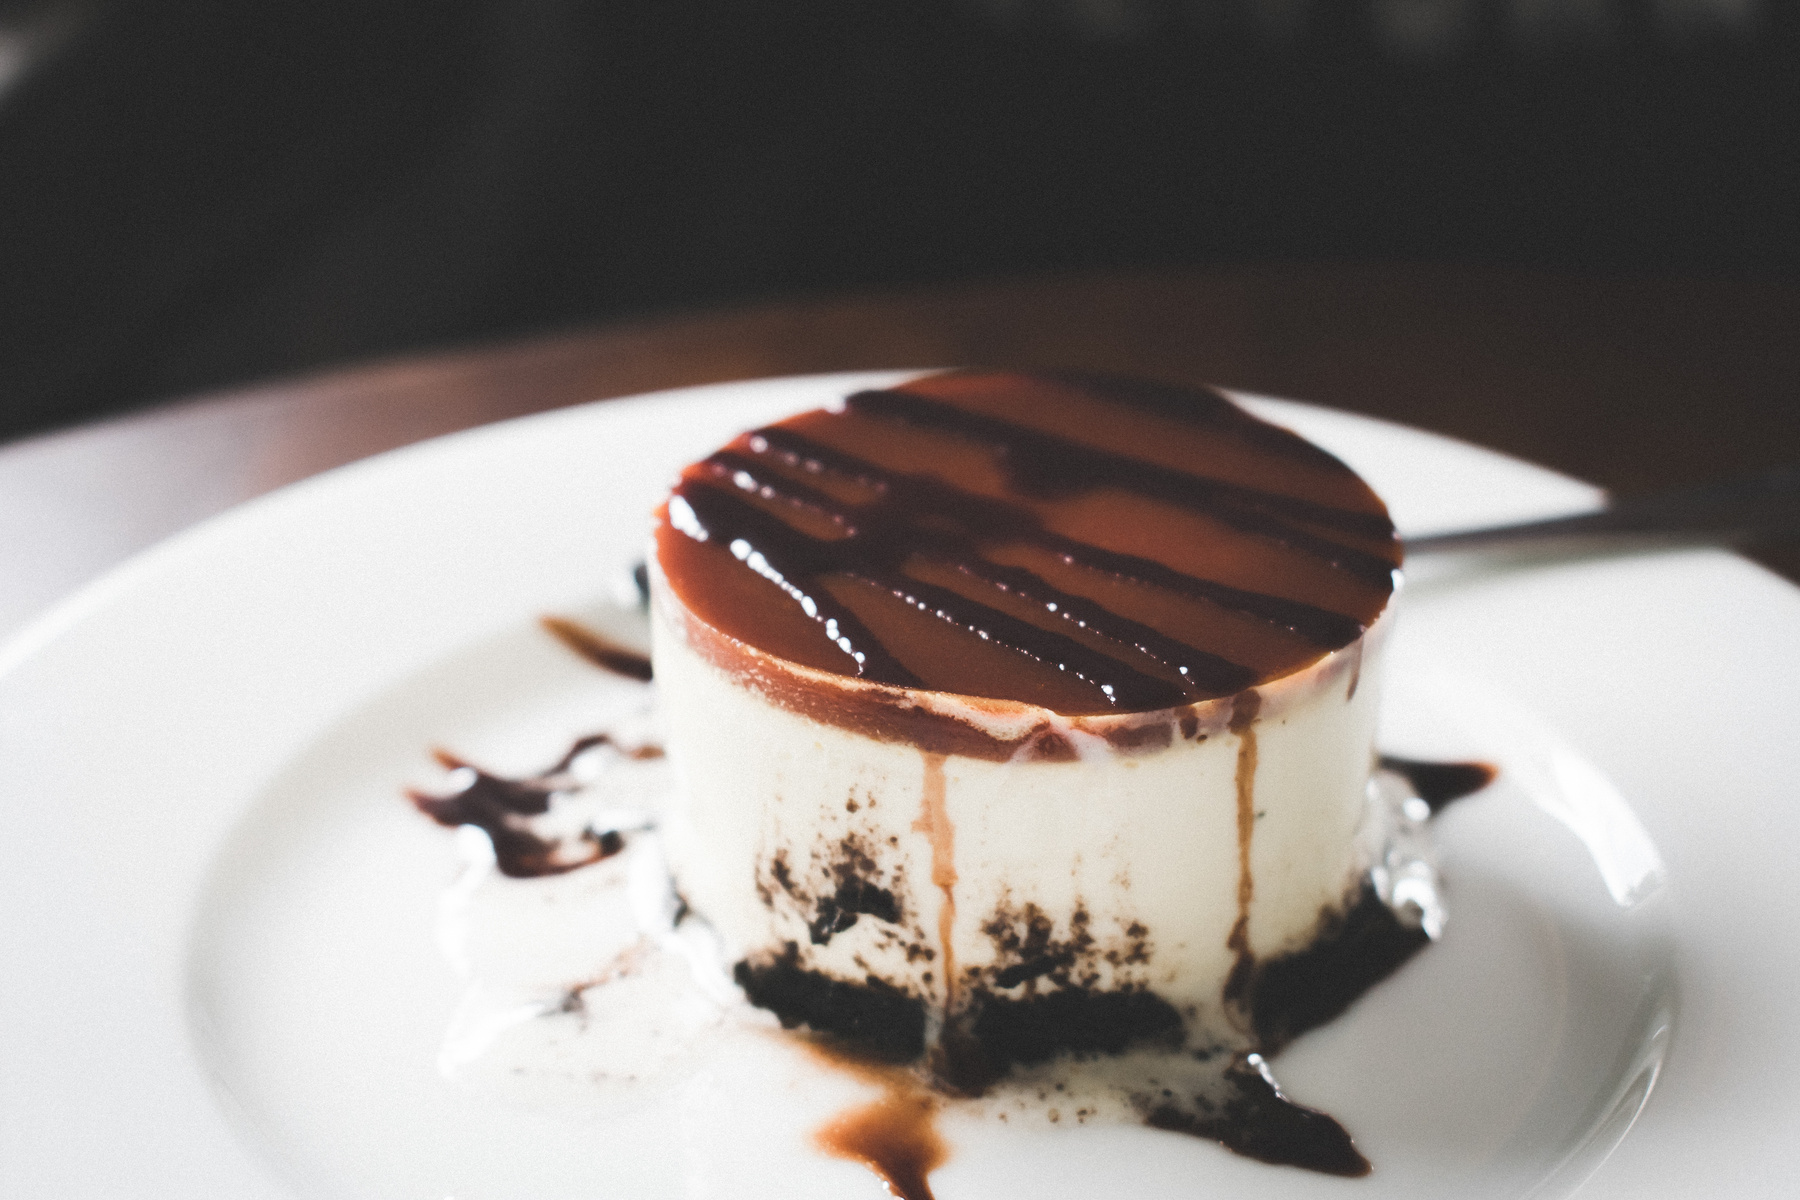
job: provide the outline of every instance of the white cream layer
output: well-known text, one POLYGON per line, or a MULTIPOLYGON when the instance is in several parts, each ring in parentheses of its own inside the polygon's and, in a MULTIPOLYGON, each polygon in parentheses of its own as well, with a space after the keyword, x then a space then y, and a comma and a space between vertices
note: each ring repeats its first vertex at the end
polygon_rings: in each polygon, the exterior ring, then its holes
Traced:
POLYGON ((1095 989, 1145 985, 1188 1015, 1191 1028, 1225 1036, 1237 1022, 1223 1007, 1220 992, 1238 956, 1228 943, 1241 913, 1247 915, 1248 948, 1259 959, 1300 949, 1360 885, 1371 863, 1365 826, 1385 616, 1363 639, 1300 672, 1261 687, 1262 712, 1242 734, 1229 730, 1230 699, 1194 706, 1199 735, 1155 750, 1119 751, 1072 720, 1020 704, 992 719, 1003 736, 1034 720, 1050 720, 1079 748, 1077 762, 1005 761, 934 755, 810 719, 774 704, 739 672, 724 671, 696 654, 681 632, 692 615, 669 617, 667 588, 659 588, 652 632, 657 686, 678 792, 663 831, 672 871, 686 901, 715 926, 731 959, 768 960, 794 944, 801 966, 849 982, 881 981, 924 999, 933 1012, 953 1012, 974 988, 1019 997, 1051 985, 1048 979, 999 988, 996 973, 1022 964, 1005 933, 1024 933, 1031 905, 1050 925, 1050 945, 1074 953, 1067 972, 1095 989), (901 909, 897 924, 865 914, 821 944, 815 937, 820 898, 832 893, 845 862, 855 858, 868 882, 891 893, 901 909), (1240 903, 1240 763, 1252 808, 1247 903, 1240 903), (954 970, 954 991, 946 990, 945 961, 954 970))

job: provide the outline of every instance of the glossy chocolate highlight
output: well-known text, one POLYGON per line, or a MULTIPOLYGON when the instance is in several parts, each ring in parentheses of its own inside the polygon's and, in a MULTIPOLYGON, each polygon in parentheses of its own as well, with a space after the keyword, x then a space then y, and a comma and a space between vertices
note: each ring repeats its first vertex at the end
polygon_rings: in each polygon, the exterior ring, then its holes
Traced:
POLYGON ((658 527, 658 564, 680 604, 723 638, 783 661, 880 685, 1031 704, 1072 716, 1151 712, 1223 697, 1291 673, 1356 640, 1387 605, 1400 550, 1384 506, 1346 466, 1301 438, 1247 414, 1216 393, 1071 374, 957 372, 849 396, 843 410, 811 412, 747 434, 683 473, 658 527))

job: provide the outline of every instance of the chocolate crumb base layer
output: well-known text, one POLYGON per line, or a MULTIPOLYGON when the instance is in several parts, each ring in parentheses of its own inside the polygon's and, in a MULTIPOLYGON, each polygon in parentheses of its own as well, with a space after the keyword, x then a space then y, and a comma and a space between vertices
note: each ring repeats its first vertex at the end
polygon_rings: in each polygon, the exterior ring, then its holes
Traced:
POLYGON ((927 1056, 925 1041, 926 1002, 871 976, 864 984, 837 980, 799 966, 798 947, 791 944, 770 962, 737 964, 733 974, 752 1002, 773 1012, 787 1029, 804 1027, 827 1036, 844 1050, 886 1063, 925 1061, 937 1085, 954 1094, 979 1095, 1016 1065, 1035 1065, 1061 1055, 1115 1054, 1146 1046, 1179 1047, 1186 1026, 1179 1011, 1148 989, 1105 990, 1073 988, 1015 999, 977 990, 962 1018, 927 1056))
POLYGON ((1431 940, 1422 930, 1403 924, 1366 881, 1356 901, 1345 912, 1328 916, 1320 936, 1306 948, 1255 965, 1246 1005, 1258 1052, 1273 1055, 1303 1033, 1332 1021, 1369 989, 1393 973, 1431 940))
MULTIPOLYGON (((1064 1055, 1080 1058, 1144 1049, 1180 1050, 1187 1027, 1179 1010, 1148 988, 1101 989, 1074 986, 1014 999, 978 987, 969 993, 966 1006, 929 1051, 926 1044, 927 1003, 872 976, 863 984, 835 979, 799 966, 799 946, 790 944, 770 960, 738 962, 734 975, 752 1002, 773 1012, 786 1028, 805 1028, 830 1039, 842 1052, 884 1063, 922 1063, 936 1088, 954 1095, 979 1096, 1017 1066, 1031 1066, 1064 1055)), ((1235 1055, 1225 1069, 1226 1093, 1197 1105, 1153 1104, 1144 1111, 1147 1124, 1216 1140, 1249 1157, 1338 1174, 1361 1175, 1369 1168, 1336 1120, 1288 1101, 1261 1067, 1261 1056, 1275 1053, 1306 1031, 1329 1022, 1428 943, 1425 933, 1402 924, 1367 883, 1347 910, 1323 918, 1320 936, 1306 949, 1255 964, 1243 1001, 1254 1046, 1235 1055)))
POLYGON ((925 1002, 871 975, 864 984, 838 980, 799 966, 799 947, 791 943, 772 960, 759 964, 739 961, 732 974, 750 1002, 774 1013, 785 1029, 806 1028, 828 1036, 845 1048, 880 1063, 915 1062, 925 1054, 925 1002))
MULTIPOLYGON (((1334 1019, 1367 990, 1399 968, 1430 941, 1421 930, 1404 925, 1366 882, 1352 905, 1323 919, 1320 937, 1304 949, 1257 963, 1247 990, 1246 1013, 1257 1053, 1274 1054, 1304 1033, 1334 1019)), ((1177 1009, 1147 988, 1102 989, 1070 986, 1021 998, 999 996, 984 988, 972 989, 954 1034, 966 1043, 960 1050, 980 1053, 998 1080, 1010 1066, 1036 1064, 1060 1055, 1116 1054, 1145 1044, 1179 1044, 1185 1025, 1177 1009)), ((839 980, 800 966, 799 946, 791 943, 770 960, 738 962, 733 973, 751 1002, 774 1013, 786 1028, 805 1027, 887 1063, 923 1058, 926 1001, 873 977, 862 983, 839 980)))

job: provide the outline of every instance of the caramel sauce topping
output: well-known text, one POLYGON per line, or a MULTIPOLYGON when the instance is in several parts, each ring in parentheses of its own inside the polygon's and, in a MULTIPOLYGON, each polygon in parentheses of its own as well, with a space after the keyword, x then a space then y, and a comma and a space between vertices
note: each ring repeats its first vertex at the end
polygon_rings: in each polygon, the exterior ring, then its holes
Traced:
POLYGON ((1384 505, 1348 466, 1294 434, 1252 416, 1216 392, 1083 374, 966 371, 936 375, 848 397, 842 410, 809 412, 747 434, 688 469, 659 515, 657 562, 675 595, 693 616, 730 639, 802 666, 877 683, 1037 705, 1072 716, 1153 711, 1224 696, 1291 673, 1356 640, 1387 604, 1401 551, 1384 505))

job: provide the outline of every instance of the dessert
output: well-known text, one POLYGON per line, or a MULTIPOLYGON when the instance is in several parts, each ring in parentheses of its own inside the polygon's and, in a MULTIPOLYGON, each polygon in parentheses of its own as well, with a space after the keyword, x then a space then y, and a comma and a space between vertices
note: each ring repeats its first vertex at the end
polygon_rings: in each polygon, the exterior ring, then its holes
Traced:
MULTIPOLYGON (((1335 989, 1347 944, 1372 937, 1423 938, 1392 923, 1369 934, 1370 868, 1382 833, 1369 820, 1377 671, 1400 550, 1382 501, 1338 459, 1211 392, 1086 375, 971 371, 928 376, 746 434, 687 470, 659 515, 650 572, 654 669, 678 794, 660 828, 677 888, 717 931, 747 996, 780 1017, 892 1062, 922 1061, 943 1090, 976 1095, 1018 1066, 1138 1047, 1265 1054, 1342 1007, 1370 978, 1335 989)), ((1404 954, 1371 955, 1383 973, 1404 954)))

